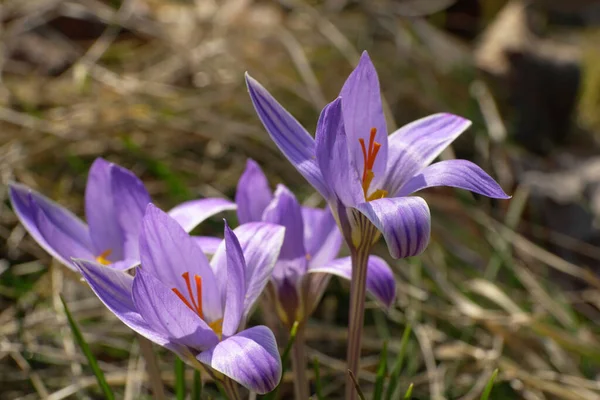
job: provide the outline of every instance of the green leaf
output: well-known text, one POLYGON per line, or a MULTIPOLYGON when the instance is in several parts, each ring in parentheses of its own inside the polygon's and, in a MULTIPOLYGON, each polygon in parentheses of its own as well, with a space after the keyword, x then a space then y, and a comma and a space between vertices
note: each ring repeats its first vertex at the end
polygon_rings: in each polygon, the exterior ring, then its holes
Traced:
POLYGON ((365 396, 354 374, 351 370, 348 370, 348 373, 350 377, 353 382, 355 389, 358 395, 361 400, 366 400, 365 396))
POLYGON ((400 350, 397 357, 394 365, 391 372, 388 386, 385 397, 386 400, 391 400, 394 393, 398 385, 399 381, 399 376, 402 369, 404 358, 406 351, 408 342, 411 332, 411 328, 410 324, 407 324, 404 330, 403 335, 401 341, 400 350))
POLYGON ((381 400, 383 397, 383 392, 384 384, 386 376, 387 368, 387 341, 385 341, 383 347, 381 356, 380 361, 377 372, 375 386, 373 396, 373 400, 381 400))
POLYGON ((76 322, 73 318, 64 299, 60 296, 68 321, 74 337, 77 343, 86 357, 89 365, 97 379, 99 385, 103 392, 105 400, 114 400, 114 395, 110 387, 106 381, 103 373, 83 336, 76 322))
POLYGON ((322 384, 320 376, 320 370, 319 361, 317 357, 314 358, 315 381, 315 393, 317 400, 324 400, 324 398, 322 394, 322 384))
POLYGON ((498 369, 497 369, 495 370, 494 370, 480 398, 480 400, 488 400, 492 390, 493 386, 498 374, 498 369))
POLYGON ((411 399, 414 385, 415 384, 411 383, 408 388, 404 396, 404 400, 409 400, 411 399))
MULTIPOLYGON (((290 338, 284 350, 281 357, 281 361, 283 370, 285 372, 287 361, 289 357, 289 354, 295 341, 299 325, 299 321, 295 321, 290 331, 290 338)), ((281 380, 277 386, 274 390, 262 398, 266 400, 271 400, 276 399, 281 384, 281 380)), ((283 372, 282 374, 282 380, 283 378, 283 372)))
POLYGON ((193 380, 193 384, 191 398, 193 400, 199 400, 201 399, 202 391, 202 385, 201 372, 199 369, 195 369, 197 370, 194 370, 193 380))
POLYGON ((186 391, 185 376, 185 363, 180 359, 176 356, 174 370, 175 368, 175 391, 177 400, 185 400, 186 391))

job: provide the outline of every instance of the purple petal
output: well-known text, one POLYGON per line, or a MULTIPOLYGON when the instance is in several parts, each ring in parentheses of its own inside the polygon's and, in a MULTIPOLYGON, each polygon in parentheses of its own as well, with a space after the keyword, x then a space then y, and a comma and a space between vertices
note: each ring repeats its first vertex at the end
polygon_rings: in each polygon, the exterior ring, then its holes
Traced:
POLYGON ((471 121, 451 114, 439 113, 420 119, 400 128, 389 137, 389 154, 387 163, 386 178, 383 188, 388 191, 388 195, 392 197, 397 196, 399 191, 404 184, 430 164, 450 144, 471 125, 471 121))
POLYGON ((195 242, 174 219, 153 205, 149 203, 142 225, 139 243, 142 265, 145 271, 150 273, 170 288, 176 288, 183 294, 189 293, 183 274, 189 273, 189 278, 192 283, 196 274, 202 278, 202 307, 205 319, 210 322, 222 318, 221 294, 217 285, 217 281, 205 255, 195 242))
POLYGON ((244 301, 246 294, 246 265, 241 246, 236 236, 225 222, 225 243, 227 259, 227 290, 222 330, 223 336, 226 337, 231 336, 236 333, 244 315, 244 301))
POLYGON ((246 164, 246 168, 239 180, 237 186, 235 199, 237 207, 238 220, 240 224, 261 221, 263 212, 273 198, 267 179, 260 167, 254 160, 248 159, 246 164))
POLYGON ((342 236, 335 221, 332 214, 329 209, 323 209, 303 207, 302 212, 304 224, 304 241, 307 253, 309 257, 309 264, 317 266, 322 265, 329 262, 335 258, 339 252, 342 242, 342 236))
POLYGON ((114 198, 114 205, 116 214, 123 233, 123 240, 124 258, 139 259, 139 245, 138 240, 141 227, 141 223, 147 206, 150 202, 150 197, 142 182, 130 171, 114 164, 111 170, 112 180, 112 194, 114 198))
POLYGON ((99 299, 105 304, 108 309, 112 312, 124 323, 130 328, 148 339, 162 346, 168 346, 170 342, 165 332, 152 327, 142 318, 134 304, 132 296, 133 277, 127 273, 120 271, 86 260, 72 260, 99 299))
POLYGON ((342 107, 343 99, 337 98, 323 109, 318 122, 316 133, 316 158, 324 178, 331 191, 347 206, 353 206, 365 200, 361 181, 356 162, 350 155, 347 142, 348 138, 344 129, 342 107))
MULTIPOLYGON (((375 256, 370 256, 368 262, 366 290, 380 302, 387 307, 391 306, 395 297, 395 279, 392 271, 386 261, 379 257, 375 256)), ((334 260, 328 264, 317 267, 311 267, 309 270, 310 273, 326 273, 338 276, 351 281, 352 271, 352 264, 350 256, 334 260)))
POLYGON ((112 263, 108 266, 109 268, 114 269, 121 271, 127 271, 132 269, 133 268, 140 266, 140 260, 128 259, 124 259, 126 260, 115 261, 117 262, 112 263))
POLYGON ((448 160, 435 163, 427 167, 407 182, 400 190, 399 195, 404 196, 426 188, 438 186, 448 186, 468 190, 488 197, 495 198, 506 199, 511 198, 502 189, 497 182, 478 166, 470 161, 464 160, 448 160))
POLYGON ((256 111, 267 131, 278 147, 299 172, 307 179, 309 183, 319 191, 323 197, 328 198, 328 190, 318 167, 314 159, 315 153, 315 142, 311 136, 290 113, 283 108, 261 84, 246 73, 246 81, 250 96, 256 111))
POLYGON ((223 239, 217 237, 201 236, 191 236, 191 238, 201 249, 203 253, 207 255, 211 255, 215 254, 217 250, 223 239))
POLYGON ((124 258, 123 249, 123 234, 116 213, 114 206, 116 200, 112 192, 112 175, 111 170, 114 165, 101 158, 97 158, 91 166, 88 176, 85 194, 85 213, 87 222, 89 226, 90 236, 94 250, 96 255, 107 254, 104 258, 113 262, 120 260, 124 258))
MULTIPOLYGON (((267 223, 247 223, 236 228, 233 232, 240 242, 246 264, 246 284, 247 292, 244 301, 244 319, 248 316, 258 298, 263 291, 270 278, 276 261, 277 261, 284 238, 285 228, 281 226, 267 223)), ((212 259, 211 264, 216 274, 218 283, 222 293, 226 293, 227 281, 227 258, 225 242, 222 242, 212 259)))
POLYGON ((385 176, 386 164, 388 155, 387 128, 382 106, 380 87, 377 73, 368 53, 364 51, 357 66, 347 79, 340 93, 342 100, 342 108, 345 127, 352 156, 361 174, 364 167, 364 156, 358 139, 363 139, 368 152, 371 128, 376 128, 375 142, 379 143, 381 147, 375 160, 373 168, 374 176, 372 185, 378 188, 385 176))
POLYGON ((133 282, 132 294, 135 307, 148 325, 154 329, 165 333, 169 341, 201 351, 215 345, 219 340, 216 334, 203 319, 180 300, 175 293, 151 274, 140 268, 137 272, 133 282))
POLYGON ((87 228, 84 223, 68 210, 55 203, 44 196, 21 184, 11 183, 9 187, 9 194, 14 211, 23 225, 40 246, 55 258, 71 269, 76 269, 70 260, 74 251, 88 259, 96 258, 92 253, 91 245, 87 228), (38 222, 41 213, 44 225, 43 232, 38 222), (52 236, 52 232, 58 232, 56 237, 52 236), (47 239, 46 234, 50 235, 47 239))
POLYGON ((200 353, 196 359, 232 379, 248 389, 259 394, 264 394, 273 390, 280 381, 282 373, 281 362, 275 338, 270 329, 264 326, 256 326, 241 332, 221 342, 211 349, 200 353))
POLYGON ((216 214, 224 211, 236 209, 236 204, 228 200, 219 198, 208 198, 204 199, 194 200, 185 202, 175 207, 167 213, 182 226, 186 232, 190 232, 203 221, 216 214))
POLYGON ((395 258, 403 258, 418 255, 426 248, 430 235, 430 213, 427 204, 421 197, 399 197, 397 198, 385 198, 363 203, 357 206, 358 210, 366 216, 384 236, 391 256, 395 258))

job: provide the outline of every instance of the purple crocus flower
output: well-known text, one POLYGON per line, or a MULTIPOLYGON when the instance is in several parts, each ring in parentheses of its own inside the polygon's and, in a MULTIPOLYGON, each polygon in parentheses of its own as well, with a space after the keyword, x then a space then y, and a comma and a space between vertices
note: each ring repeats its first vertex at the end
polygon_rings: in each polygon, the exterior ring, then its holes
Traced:
POLYGON ((255 223, 248 227, 255 233, 252 237, 240 241, 229 227, 225 225, 225 239, 216 252, 210 264, 201 249, 174 219, 149 203, 140 230, 139 244, 141 264, 134 277, 125 272, 109 268, 88 260, 73 260, 98 297, 126 325, 143 336, 170 350, 195 367, 201 367, 200 362, 210 368, 214 377, 221 380, 223 375, 260 394, 271 391, 278 383, 282 374, 280 357, 273 333, 265 325, 244 329, 245 321, 255 302, 267 283, 283 242, 284 228, 273 224, 255 223))
MULTIPOLYGON (((244 227, 258 221, 278 224, 285 227, 285 239, 271 278, 272 285, 269 293, 274 296, 279 316, 286 325, 290 326, 296 321, 303 322, 312 312, 319 302, 331 275, 335 275, 350 280, 352 269, 350 257, 336 258, 341 247, 342 237, 330 210, 300 206, 294 194, 282 185, 278 185, 274 195, 263 172, 255 161, 248 159, 246 168, 238 183, 236 194, 237 211, 242 238, 253 233, 244 227)), ((384 260, 376 256, 370 256, 367 268, 367 290, 384 306, 389 307, 395 298, 395 281, 391 269, 384 260)))
POLYGON ((253 104, 264 126, 278 147, 297 169, 327 200, 337 219, 348 243, 356 248, 369 248, 382 232, 392 257, 399 258, 417 255, 426 248, 430 235, 430 212, 427 204, 422 198, 409 195, 426 188, 437 186, 448 186, 466 189, 485 196, 504 199, 509 198, 495 181, 478 166, 466 160, 448 160, 429 165, 448 145, 470 126, 470 121, 451 114, 435 114, 408 124, 388 136, 382 105, 378 76, 368 54, 364 52, 357 67, 347 79, 338 98, 324 108, 317 125, 316 140, 255 80, 247 75, 246 80, 253 104))
MULTIPOLYGON (((130 171, 98 157, 90 168, 85 195, 85 210, 87 225, 72 213, 39 193, 21 184, 13 183, 9 184, 9 194, 15 213, 32 237, 49 253, 69 268, 77 270, 70 258, 95 260, 101 264, 124 270, 132 267, 139 263, 138 237, 145 208, 150 201, 150 197, 142 182, 130 171)), ((205 219, 221 211, 234 209, 236 204, 224 199, 210 198, 185 202, 168 212, 188 232, 205 219)))

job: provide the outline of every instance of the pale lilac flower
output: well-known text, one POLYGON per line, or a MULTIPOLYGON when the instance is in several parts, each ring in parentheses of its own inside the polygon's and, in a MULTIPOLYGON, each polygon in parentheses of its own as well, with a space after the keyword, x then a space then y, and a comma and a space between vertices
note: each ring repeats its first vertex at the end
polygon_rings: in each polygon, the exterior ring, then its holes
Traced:
POLYGON ((258 115, 274 142, 298 170, 327 200, 338 221, 346 240, 351 246, 368 249, 382 232, 392 256, 398 258, 413 256, 422 252, 428 244, 430 233, 430 214, 428 206, 422 198, 410 195, 423 189, 435 186, 450 186, 465 189, 490 197, 504 199, 509 198, 495 181, 478 166, 466 160, 448 160, 429 165, 439 154, 471 124, 469 120, 450 114, 435 114, 408 124, 388 136, 382 105, 377 74, 368 54, 364 52, 357 67, 348 78, 338 98, 324 108, 321 114, 316 131, 316 140, 255 80, 247 75, 247 83, 250 95, 258 115))
POLYGON ((273 390, 278 383, 282 373, 280 357, 273 333, 266 326, 257 326, 245 329, 245 322, 257 299, 267 283, 283 242, 284 228, 273 224, 258 223, 250 224, 256 239, 238 241, 235 233, 225 225, 225 239, 218 249, 210 264, 201 249, 173 218, 150 204, 143 219, 139 244, 141 263, 134 277, 125 272, 109 268, 89 260, 73 260, 98 297, 127 326, 150 340, 173 351, 184 360, 199 368, 199 362, 209 367, 217 379, 222 374, 255 392, 262 394, 273 390))
MULTIPOLYGON (((142 182, 130 171, 98 157, 93 164, 89 172, 85 195, 85 212, 87 225, 68 210, 37 192, 21 184, 13 183, 9 184, 9 194, 15 213, 32 237, 48 252, 67 267, 76 270, 70 258, 93 260, 113 268, 125 270, 139 263, 138 237, 145 208, 150 201, 150 197, 142 182)), ((170 215, 189 231, 205 219, 221 211, 234 209, 236 204, 224 199, 210 198, 185 202, 169 211, 170 215)))

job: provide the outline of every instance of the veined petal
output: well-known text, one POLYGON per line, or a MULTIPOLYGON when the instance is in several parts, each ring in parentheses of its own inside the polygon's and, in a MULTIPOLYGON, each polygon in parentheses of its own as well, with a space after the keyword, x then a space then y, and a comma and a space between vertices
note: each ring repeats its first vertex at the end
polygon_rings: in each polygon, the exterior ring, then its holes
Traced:
POLYGON ((309 260, 309 265, 319 266, 329 262, 335 258, 339 252, 343 239, 341 234, 331 212, 328 208, 324 209, 302 207, 302 214, 304 222, 304 241, 309 260))
POLYGON ((105 259, 112 262, 118 261, 124 259, 123 248, 123 234, 114 207, 115 201, 119 201, 119 199, 115 199, 112 192, 112 177, 111 170, 114 165, 101 158, 97 158, 92 165, 89 171, 85 193, 85 214, 89 229, 91 241, 96 255, 106 254, 105 259))
POLYGON ((11 183, 9 187, 9 194, 14 211, 23 225, 40 246, 66 266, 74 270, 75 268, 70 259, 77 253, 87 259, 93 259, 92 248, 87 227, 81 220, 68 210, 35 191, 21 184, 11 183), (45 226, 39 227, 40 218, 45 226), (51 232, 58 232, 56 236, 52 236, 51 232))
MULTIPOLYGON (((367 272, 367 291, 381 303, 387 307, 391 306, 395 297, 395 279, 392 271, 386 261, 379 257, 375 256, 370 256, 368 261, 367 272)), ((350 256, 334 260, 328 264, 317 267, 311 267, 308 273, 326 273, 338 276, 351 281, 352 271, 352 264, 350 256)))
POLYGON ((281 362, 275 338, 270 329, 265 326, 256 326, 243 331, 222 341, 212 348, 199 354, 196 359, 232 379, 248 389, 259 394, 264 394, 273 390, 280 381, 282 373, 281 362))
POLYGON ((386 122, 382 107, 381 92, 377 73, 368 53, 364 51, 357 66, 347 79, 341 91, 343 118, 352 157, 359 171, 363 171, 364 165, 363 153, 358 139, 363 139, 366 147, 369 143, 371 129, 376 128, 375 141, 381 145, 372 170, 374 174, 373 186, 378 187, 385 177, 386 164, 388 155, 388 143, 386 122))
POLYGON ((316 157, 323 176, 333 195, 337 196, 345 206, 353 206, 365 200, 361 180, 355 159, 351 157, 348 146, 348 138, 345 131, 342 110, 343 99, 337 98, 323 109, 317 125, 316 136, 316 157))
POLYGON ((469 120, 455 115, 444 113, 439 113, 415 121, 400 128, 389 137, 389 154, 387 162, 386 179, 383 186, 391 197, 397 196, 400 189, 405 183, 431 163, 450 144, 472 124, 469 120))
POLYGON ((132 269, 133 268, 140 266, 141 263, 140 260, 130 259, 126 259, 124 260, 120 260, 110 264, 107 268, 110 268, 122 271, 127 271, 132 269))
POLYGON ((214 255, 216 252, 219 246, 223 240, 222 238, 205 236, 191 236, 191 239, 201 248, 202 252, 206 255, 214 255))
POLYGON ((312 137, 289 112, 284 109, 261 84, 246 73, 246 81, 250 96, 256 111, 267 131, 278 147, 293 165, 323 197, 328 198, 329 193, 320 171, 314 159, 315 153, 315 143, 312 137))
MULTIPOLYGON (((246 263, 246 296, 244 300, 244 318, 248 317, 255 303, 270 279, 275 263, 279 256, 285 233, 285 228, 279 225, 258 222, 244 224, 233 230, 242 248, 244 259, 246 263)), ((227 273, 227 254, 225 242, 222 241, 211 261, 212 266, 222 293, 226 293, 228 280, 227 273)))
POLYGON ((164 331, 155 329, 157 327, 151 327, 142 317, 135 306, 132 297, 133 277, 127 273, 104 266, 88 260, 76 260, 73 261, 93 291, 109 310, 114 313, 117 317, 131 329, 150 340, 162 346, 169 347, 170 341, 164 331))
POLYGON ((182 203, 172 209, 168 212, 169 216, 178 222, 186 232, 190 232, 203 221, 221 212, 229 210, 234 210, 237 208, 236 204, 228 200, 220 198, 204 198, 206 199, 193 200, 182 203))
POLYGON ((263 212, 273 198, 273 196, 266 177, 257 163, 251 159, 247 159, 246 167, 238 182, 236 191, 235 200, 237 207, 238 220, 240 224, 261 221, 263 212))
POLYGON ((237 332, 243 317, 245 311, 243 306, 247 288, 246 279, 246 265, 241 246, 237 238, 225 221, 225 242, 227 261, 227 290, 222 331, 224 337, 231 336, 237 332))
POLYGON ((397 198, 385 198, 363 203, 357 206, 358 210, 369 219, 378 230, 382 232, 392 258, 403 258, 418 255, 426 248, 430 235, 430 213, 426 202, 421 197, 399 197, 397 198))
POLYGON ((497 182, 477 165, 467 160, 448 160, 435 163, 427 167, 418 174, 409 180, 400 190, 399 195, 404 196, 426 188, 438 186, 448 186, 468 190, 492 198, 506 199, 511 198, 502 189, 497 182))
POLYGON ((195 242, 174 219, 150 203, 147 208, 142 224, 142 230, 139 241, 141 259, 144 270, 154 276, 170 288, 177 288, 180 293, 188 294, 189 290, 182 275, 188 272, 193 282, 194 275, 199 275, 202 280, 202 307, 205 319, 210 322, 221 318, 223 311, 221 303, 221 297, 215 276, 205 255, 195 242))
POLYGON ((114 164, 111 170, 112 194, 114 198, 114 204, 115 210, 123 235, 123 252, 125 258, 135 259, 139 257, 139 236, 142 220, 147 206, 150 202, 150 197, 142 182, 130 171, 114 164))
POLYGON ((149 326, 165 333, 170 341, 201 351, 214 346, 219 340, 215 333, 206 322, 180 300, 171 289, 162 283, 150 273, 141 268, 136 273, 133 283, 132 292, 133 301, 137 310, 149 326))

